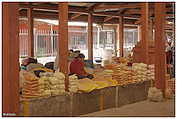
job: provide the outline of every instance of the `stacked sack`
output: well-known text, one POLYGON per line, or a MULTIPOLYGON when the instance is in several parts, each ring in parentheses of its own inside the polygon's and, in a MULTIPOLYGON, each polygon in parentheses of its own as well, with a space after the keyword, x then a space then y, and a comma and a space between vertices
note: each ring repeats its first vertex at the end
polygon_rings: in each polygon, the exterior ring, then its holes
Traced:
POLYGON ((40 73, 40 77, 39 82, 40 86, 38 87, 40 87, 40 91, 41 97, 46 97, 51 96, 51 87, 49 79, 50 81, 50 77, 53 77, 53 73, 51 72, 46 72, 44 73, 40 73))
POLYGON ((131 67, 130 69, 127 65, 126 67, 126 64, 119 64, 115 70, 114 69, 113 80, 117 80, 117 82, 121 85, 131 83, 132 79, 132 74, 131 67))
POLYGON ((112 79, 113 71, 111 70, 103 70, 105 71, 95 73, 94 76, 94 78, 92 80, 96 82, 99 86, 98 88, 100 89, 101 87, 105 88, 104 87, 112 86, 116 86, 117 85, 117 81, 112 79))
POLYGON ((53 73, 42 73, 40 74, 41 78, 39 80, 40 88, 41 96, 45 96, 58 95, 64 93, 65 93, 65 86, 64 82, 65 78, 64 74, 60 72, 57 72, 53 73))
POLYGON ((75 74, 70 76, 69 77, 69 92, 76 93, 78 90, 78 78, 75 74))
POLYGON ((155 66, 153 65, 149 65, 148 68, 147 75, 147 79, 150 80, 155 80, 155 66))
POLYGON ((148 99, 151 101, 159 102, 163 100, 163 95, 161 90, 156 88, 157 87, 151 87, 150 89, 149 87, 148 95, 148 99))
POLYGON ((45 76, 41 76, 39 80, 39 86, 40 88, 39 89, 41 97, 46 97, 51 96, 51 90, 50 86, 49 77, 45 76))
POLYGON ((143 81, 147 80, 147 64, 141 63, 133 63, 132 68, 132 70, 135 72, 133 73, 137 75, 132 76, 132 79, 135 80, 139 81, 143 81))
POLYGON ((65 93, 65 75, 63 73, 59 72, 55 72, 54 75, 55 76, 50 78, 51 89, 52 95, 56 95, 65 93))
POLYGON ((40 96, 39 87, 38 79, 34 74, 27 72, 25 72, 24 75, 24 81, 22 89, 22 97, 25 101, 25 99, 29 99, 36 98, 40 96))
POLYGON ((102 73, 104 77, 104 78, 108 78, 112 79, 113 71, 114 70, 104 70, 102 73))
POLYGON ((78 80, 78 90, 82 92, 87 92, 87 93, 92 91, 98 88, 98 85, 93 81, 87 78, 82 79, 78 80))

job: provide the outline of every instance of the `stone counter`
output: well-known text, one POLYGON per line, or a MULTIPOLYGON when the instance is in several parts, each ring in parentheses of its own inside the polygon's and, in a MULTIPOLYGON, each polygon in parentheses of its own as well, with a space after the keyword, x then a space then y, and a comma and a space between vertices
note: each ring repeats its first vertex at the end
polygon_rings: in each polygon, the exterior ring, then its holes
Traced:
POLYGON ((25 116, 71 116, 71 112, 72 112, 70 104, 71 100, 69 95, 59 95, 57 96, 53 96, 46 98, 39 99, 28 101, 22 101, 20 104, 20 108, 22 116, 24 115, 25 116))
POLYGON ((138 83, 137 83, 125 85, 124 86, 120 86, 118 87, 118 91, 116 92, 118 96, 118 101, 116 102, 118 102, 117 106, 120 107, 124 105, 134 103, 140 101, 146 100, 147 98, 148 92, 150 85, 150 81, 146 81, 138 83))
POLYGON ((21 116, 61 116, 59 117, 66 116, 77 116, 102 110, 117 107, 121 107, 121 106, 133 103, 147 99, 148 91, 149 88, 151 83, 150 81, 145 81, 145 82, 134 84, 130 84, 122 86, 109 87, 97 90, 95 90, 89 93, 72 93, 64 95, 52 96, 47 98, 31 100, 27 102, 24 101, 20 102, 20 112, 21 116))

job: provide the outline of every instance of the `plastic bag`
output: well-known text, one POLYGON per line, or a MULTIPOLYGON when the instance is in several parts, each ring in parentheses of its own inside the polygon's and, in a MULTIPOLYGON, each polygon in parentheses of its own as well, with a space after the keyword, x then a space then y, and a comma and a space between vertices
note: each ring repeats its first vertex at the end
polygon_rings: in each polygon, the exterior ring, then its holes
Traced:
POLYGON ((78 83, 78 90, 85 92, 90 92, 94 90, 95 89, 97 89, 98 85, 93 81, 89 79, 85 78, 86 79, 80 79, 78 83))
POLYGON ((98 85, 97 89, 99 89, 104 88, 109 86, 108 82, 106 81, 93 81, 98 85))

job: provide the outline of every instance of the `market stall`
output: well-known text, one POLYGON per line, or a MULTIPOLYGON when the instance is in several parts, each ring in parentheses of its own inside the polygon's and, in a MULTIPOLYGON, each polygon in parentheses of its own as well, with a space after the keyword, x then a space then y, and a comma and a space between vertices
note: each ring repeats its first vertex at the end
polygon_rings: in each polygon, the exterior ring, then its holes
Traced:
POLYGON ((104 67, 106 68, 99 69, 95 69, 94 74, 95 78, 91 80, 86 78, 78 80, 78 76, 74 75, 69 76, 69 92, 65 91, 65 87, 64 83, 65 77, 63 73, 59 72, 41 72, 39 75, 40 77, 35 76, 35 74, 31 72, 23 71, 21 75, 23 75, 20 80, 23 80, 22 89, 21 101, 20 105, 21 105, 20 111, 22 116, 38 116, 42 115, 47 116, 77 116, 106 109, 110 108, 119 107, 127 104, 134 103, 139 101, 146 100, 147 98, 148 89, 153 85, 152 83, 154 79, 154 74, 150 78, 149 74, 153 74, 154 70, 150 70, 151 65, 147 65, 142 63, 133 63, 132 66, 128 66, 127 63, 120 63, 118 64, 109 64, 104 67), (41 105, 45 105, 45 109, 43 106, 41 105), (51 109, 53 111, 47 111, 51 109))
POLYGON ((165 92, 165 77, 166 73, 165 68, 165 42, 164 37, 165 19, 165 15, 160 13, 165 13, 165 7, 172 9, 173 7, 171 2, 170 5, 161 3, 154 3, 151 5, 148 3, 131 3, 125 4, 119 3, 114 6, 105 3, 101 3, 101 8, 99 3, 94 3, 90 5, 79 7, 78 4, 73 6, 72 4, 64 2, 60 3, 24 3, 16 3, 3 3, 3 116, 61 116, 76 116, 109 108, 122 106, 128 104, 147 99, 147 94, 149 87, 154 86, 153 82, 155 79, 155 87, 165 92), (74 18, 72 16, 84 16, 79 20, 88 22, 88 53, 89 59, 93 60, 93 23, 105 23, 108 19, 112 19, 111 23, 117 24, 117 18, 119 18, 120 39, 117 39, 119 43, 120 56, 123 56, 123 28, 125 23, 129 23, 133 24, 141 19, 142 21, 142 47, 144 48, 141 55, 143 58, 143 63, 134 63, 130 62, 127 66, 127 60, 121 59, 124 61, 119 60, 119 64, 107 64, 103 69, 98 72, 94 72, 95 77, 93 80, 85 79, 78 80, 74 75, 68 77, 68 19, 74 18), (28 50, 32 57, 34 53, 34 49, 32 33, 33 17, 39 18, 40 17, 44 18, 59 19, 60 25, 58 29, 60 36, 58 39, 58 55, 60 58, 57 65, 60 67, 60 71, 45 71, 37 76, 32 72, 25 71, 19 75, 19 50, 18 27, 19 10, 21 16, 28 16, 29 21, 29 38, 30 42, 28 50), (148 65, 148 29, 148 9, 150 6, 156 9, 152 16, 155 22, 155 66, 151 65, 148 65), (118 8, 121 7, 126 8, 124 12, 126 12, 129 8, 140 8, 140 16, 132 15, 131 17, 127 14, 120 14, 120 16, 116 13, 97 12, 101 9, 104 12, 106 8, 110 10, 110 7, 118 8), (132 18, 136 20, 131 21, 132 18), (23 79, 21 81, 20 75, 23 79), (19 87, 20 80, 21 82, 19 87))

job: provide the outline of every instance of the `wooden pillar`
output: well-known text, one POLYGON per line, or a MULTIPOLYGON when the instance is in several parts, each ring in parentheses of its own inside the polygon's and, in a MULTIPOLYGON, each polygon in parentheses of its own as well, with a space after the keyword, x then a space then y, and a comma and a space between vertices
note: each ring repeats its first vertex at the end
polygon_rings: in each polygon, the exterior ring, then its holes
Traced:
POLYGON ((88 16, 88 59, 93 61, 93 17, 92 13, 89 13, 88 16))
POLYGON ((28 56, 33 57, 34 57, 34 42, 33 27, 33 9, 32 8, 28 8, 27 14, 28 18, 28 56))
POLYGON ((113 36, 114 40, 114 48, 115 56, 118 57, 118 51, 117 53, 118 49, 117 36, 118 38, 117 33, 117 26, 113 28, 114 30, 114 38, 113 36))
POLYGON ((142 42, 141 46, 142 50, 142 62, 146 64, 148 64, 148 45, 149 35, 148 30, 149 32, 148 27, 148 20, 149 16, 148 11, 148 3, 142 3, 141 12, 141 24, 142 22, 141 30, 142 30, 141 34, 142 42))
POLYGON ((3 60, 2 67, 2 78, 3 76, 2 83, 3 90, 2 107, 3 105, 2 112, 3 112, 2 116, 8 116, 8 115, 5 114, 10 114, 9 116, 18 116, 19 112, 19 35, 18 37, 19 31, 18 33, 19 29, 18 18, 19 17, 18 10, 19 6, 18 3, 2 2, 2 14, 3 12, 2 21, 3 32, 2 47, 2 62, 3 60))
POLYGON ((141 31, 142 33, 141 29, 141 25, 138 25, 138 40, 139 42, 142 38, 142 36, 140 35, 142 35, 141 31))
POLYGON ((64 73, 66 78, 65 79, 65 83, 66 91, 68 91, 68 82, 69 84, 68 75, 68 3, 66 2, 60 2, 59 4, 58 2, 59 18, 59 30, 58 28, 59 32, 58 37, 59 35, 58 40, 59 41, 58 44, 59 48, 58 49, 59 56, 58 61, 60 72, 64 73))
POLYGON ((123 21, 124 23, 123 16, 122 16, 120 17, 119 18, 119 47, 120 55, 118 56, 123 57, 124 56, 124 52, 123 48, 124 42, 124 25, 123 21))
POLYGON ((153 20, 151 18, 149 21, 149 40, 154 40, 153 37, 153 20))
POLYGON ((155 3, 155 84, 156 88, 162 89, 164 92, 165 88, 165 81, 166 67, 166 63, 165 58, 166 60, 165 53, 165 3, 155 3))

